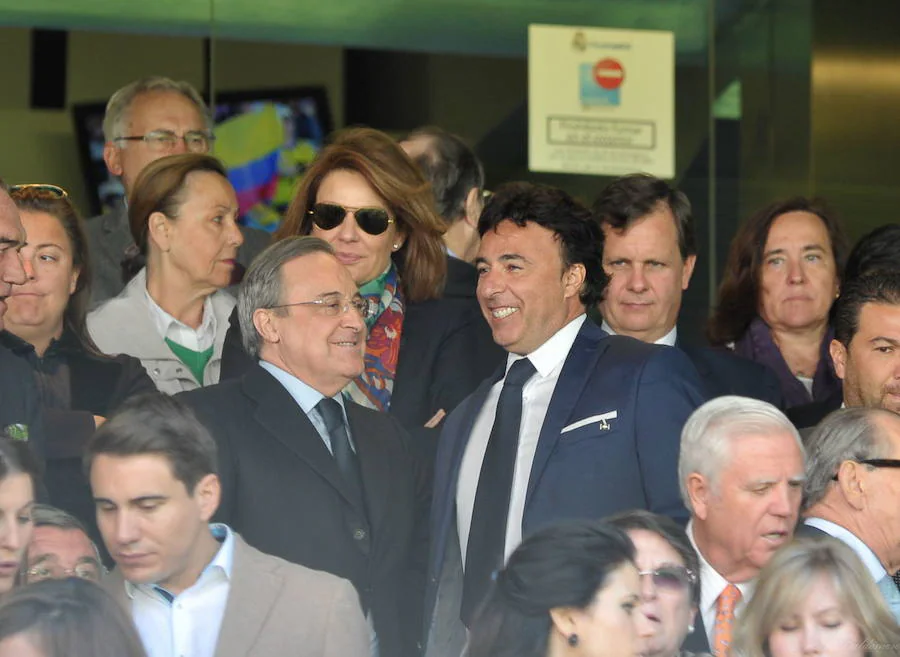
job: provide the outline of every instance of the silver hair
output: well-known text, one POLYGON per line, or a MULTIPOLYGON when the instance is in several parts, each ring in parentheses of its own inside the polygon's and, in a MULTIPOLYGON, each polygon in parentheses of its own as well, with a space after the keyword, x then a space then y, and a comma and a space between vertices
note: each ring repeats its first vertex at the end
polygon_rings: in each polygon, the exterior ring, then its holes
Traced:
POLYGON ((819 423, 807 439, 809 458, 806 469, 806 481, 804 485, 803 509, 807 509, 820 501, 824 496, 843 462, 850 460, 860 460, 884 457, 886 447, 882 428, 878 425, 877 418, 881 416, 888 417, 894 415, 888 411, 880 409, 859 407, 836 410, 819 423))
MULTIPOLYGON (((34 528, 45 527, 51 527, 69 531, 80 531, 87 537, 92 546, 97 563, 102 573, 106 572, 97 544, 91 539, 85 526, 78 518, 63 510, 47 504, 35 503, 31 508, 31 517, 34 528)), ((26 581, 29 567, 27 558, 22 558, 19 575, 21 583, 26 581)))
POLYGON ((283 284, 281 270, 285 264, 297 258, 319 252, 334 255, 334 248, 322 239, 308 236, 293 236, 277 242, 266 249, 255 258, 243 278, 238 296, 237 309, 244 349, 254 359, 258 358, 261 346, 261 340, 253 321, 253 315, 257 309, 270 308, 282 302, 283 284))
POLYGON ((727 466, 733 439, 752 434, 765 434, 775 432, 786 432, 792 436, 805 460, 805 452, 799 433, 785 415, 773 405, 759 400, 737 396, 722 396, 707 402, 696 409, 687 420, 682 431, 678 470, 680 492, 686 507, 693 512, 687 484, 688 478, 692 473, 699 473, 715 486, 722 470, 727 466))
POLYGON ((206 124, 206 129, 211 132, 213 127, 212 117, 206 104, 195 88, 186 81, 177 81, 161 76, 151 76, 134 81, 116 91, 110 98, 107 104, 103 121, 103 130, 105 142, 109 142, 124 136, 124 131, 130 109, 135 99, 142 94, 154 92, 170 92, 179 93, 192 102, 203 117, 206 124))

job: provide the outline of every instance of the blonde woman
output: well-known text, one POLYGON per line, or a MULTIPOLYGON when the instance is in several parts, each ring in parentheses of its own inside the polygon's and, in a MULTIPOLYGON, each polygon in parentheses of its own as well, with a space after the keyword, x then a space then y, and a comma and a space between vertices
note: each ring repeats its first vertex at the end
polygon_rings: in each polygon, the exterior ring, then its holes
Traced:
POLYGON ((778 551, 761 572, 754 595, 736 626, 732 653, 733 657, 799 657, 810 654, 832 657, 900 656, 900 630, 887 608, 882 596, 857 555, 843 543, 829 537, 797 540, 778 551))

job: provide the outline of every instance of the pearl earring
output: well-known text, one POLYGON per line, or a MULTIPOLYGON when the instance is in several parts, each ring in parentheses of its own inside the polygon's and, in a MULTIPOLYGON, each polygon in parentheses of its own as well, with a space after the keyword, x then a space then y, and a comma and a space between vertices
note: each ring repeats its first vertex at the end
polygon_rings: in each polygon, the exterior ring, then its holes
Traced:
POLYGON ((693 633, 695 629, 695 627, 693 624, 689 624, 687 629, 689 634, 693 633))

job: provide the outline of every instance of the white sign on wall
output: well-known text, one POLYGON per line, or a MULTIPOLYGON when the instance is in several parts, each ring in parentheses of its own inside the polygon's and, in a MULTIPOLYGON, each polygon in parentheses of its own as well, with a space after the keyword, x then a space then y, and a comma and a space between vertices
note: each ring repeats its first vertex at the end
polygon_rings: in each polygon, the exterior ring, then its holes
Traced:
POLYGON ((664 179, 675 176, 674 109, 674 36, 672 32, 537 25, 529 25, 529 169, 533 171, 607 175, 614 176, 641 171, 664 179))

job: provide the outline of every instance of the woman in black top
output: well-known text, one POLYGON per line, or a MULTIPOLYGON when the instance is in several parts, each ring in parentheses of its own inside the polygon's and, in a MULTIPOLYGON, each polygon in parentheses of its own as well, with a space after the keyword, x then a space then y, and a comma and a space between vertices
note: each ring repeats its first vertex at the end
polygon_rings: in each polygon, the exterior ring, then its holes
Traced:
POLYGON ((90 264, 83 225, 63 189, 49 185, 21 185, 10 188, 10 194, 19 209, 28 239, 22 253, 27 279, 23 285, 15 286, 9 298, 4 330, 0 335, 1 343, 32 367, 39 392, 46 440, 47 471, 46 483, 52 502, 88 524, 93 538, 97 538, 92 499, 80 466, 83 446, 99 424, 123 401, 134 394, 154 391, 155 387, 138 360, 127 356, 110 357, 100 353, 85 329, 85 319, 90 293, 90 264))

